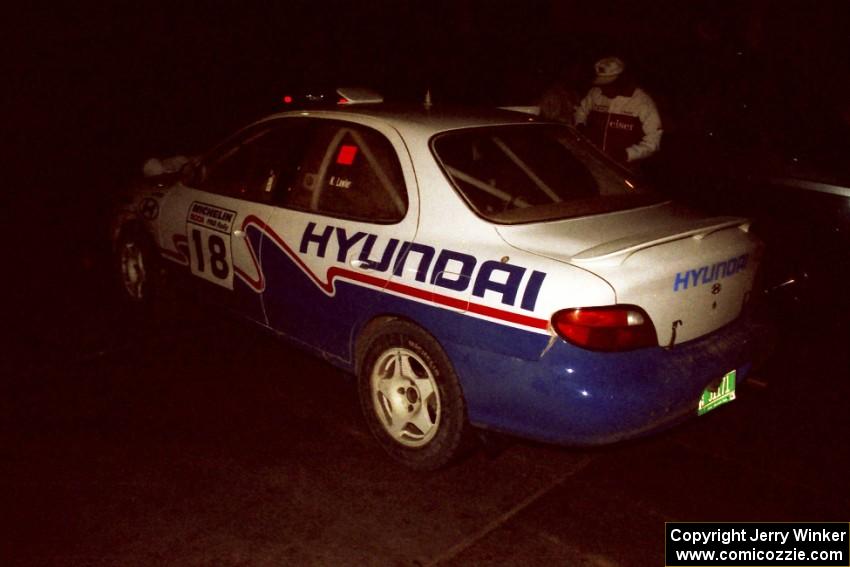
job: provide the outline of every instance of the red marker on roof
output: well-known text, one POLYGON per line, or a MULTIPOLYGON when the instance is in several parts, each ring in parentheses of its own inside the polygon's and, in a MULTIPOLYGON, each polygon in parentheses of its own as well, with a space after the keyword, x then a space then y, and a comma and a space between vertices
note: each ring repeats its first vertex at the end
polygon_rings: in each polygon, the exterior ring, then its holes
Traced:
POLYGON ((358 151, 357 146, 345 144, 340 147, 336 161, 337 164, 344 165, 352 165, 358 151))

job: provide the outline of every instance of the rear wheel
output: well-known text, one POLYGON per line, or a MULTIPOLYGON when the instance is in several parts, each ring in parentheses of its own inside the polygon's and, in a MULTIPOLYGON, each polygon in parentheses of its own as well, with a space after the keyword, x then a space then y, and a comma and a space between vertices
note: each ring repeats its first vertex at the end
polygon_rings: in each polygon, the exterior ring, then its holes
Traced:
POLYGON ((433 470, 446 464, 459 454, 466 445, 469 427, 467 421, 465 403, 457 377, 445 353, 435 339, 413 324, 399 320, 393 320, 382 326, 377 332, 366 338, 365 355, 360 366, 359 391, 363 413, 372 433, 381 445, 394 459, 411 468, 422 470, 433 470))

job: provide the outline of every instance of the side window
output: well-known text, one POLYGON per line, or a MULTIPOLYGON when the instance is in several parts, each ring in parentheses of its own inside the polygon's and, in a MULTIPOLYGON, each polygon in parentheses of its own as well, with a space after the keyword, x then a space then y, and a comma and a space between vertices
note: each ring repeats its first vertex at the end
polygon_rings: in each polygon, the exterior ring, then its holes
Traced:
POLYGON ((331 121, 323 121, 316 129, 293 186, 282 205, 337 217, 374 222, 388 223, 402 220, 407 210, 407 194, 399 162, 393 147, 383 135, 369 128, 354 124, 331 121))
POLYGON ((273 129, 253 143, 253 150, 247 176, 247 193, 246 198, 266 204, 277 204, 286 199, 286 195, 291 191, 305 154, 308 139, 307 122, 300 119, 285 119, 275 124, 273 129))
POLYGON ((305 151, 304 132, 306 124, 303 120, 293 119, 261 124, 214 151, 204 161, 205 170, 203 180, 199 187, 204 190, 237 198, 270 204, 279 201, 292 185, 305 151))
POLYGON ((238 198, 244 198, 248 192, 247 175, 251 164, 252 142, 268 133, 269 129, 266 127, 249 131, 221 145, 204 158, 203 163, 204 170, 203 177, 197 187, 202 190, 238 198))

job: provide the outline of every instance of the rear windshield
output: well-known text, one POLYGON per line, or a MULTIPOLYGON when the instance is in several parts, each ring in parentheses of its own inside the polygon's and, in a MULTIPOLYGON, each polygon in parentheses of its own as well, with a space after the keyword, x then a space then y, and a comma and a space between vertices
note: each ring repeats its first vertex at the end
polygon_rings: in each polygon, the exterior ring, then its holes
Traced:
POLYGON ((453 131, 438 135, 432 141, 432 149, 445 173, 466 202, 478 215, 497 223, 514 224, 597 214, 638 207, 660 201, 659 197, 580 139, 574 130, 564 126, 530 124, 453 131))

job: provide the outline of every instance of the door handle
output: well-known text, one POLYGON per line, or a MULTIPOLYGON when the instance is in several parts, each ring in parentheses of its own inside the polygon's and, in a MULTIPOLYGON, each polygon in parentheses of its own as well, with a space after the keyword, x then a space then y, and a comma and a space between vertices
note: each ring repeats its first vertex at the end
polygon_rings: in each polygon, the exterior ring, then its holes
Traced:
POLYGON ((353 259, 349 262, 352 267, 361 269, 366 270, 370 269, 374 267, 374 263, 371 260, 353 259))

